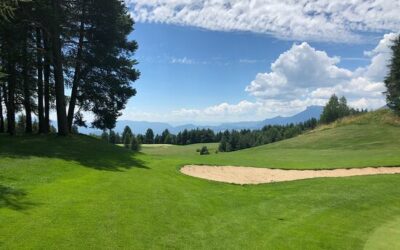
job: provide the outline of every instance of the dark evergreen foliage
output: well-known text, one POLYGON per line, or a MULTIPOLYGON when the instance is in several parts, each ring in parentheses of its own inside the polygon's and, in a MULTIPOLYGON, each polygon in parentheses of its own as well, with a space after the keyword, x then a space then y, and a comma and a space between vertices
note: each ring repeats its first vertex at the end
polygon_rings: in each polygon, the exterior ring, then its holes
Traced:
POLYGON ((355 115, 355 114, 367 112, 366 110, 361 110, 355 109, 348 107, 346 98, 341 96, 340 100, 335 94, 333 94, 324 108, 323 113, 322 113, 320 118, 320 122, 325 124, 333 122, 341 118, 345 117, 349 115, 355 115))
POLYGON ((126 148, 130 148, 129 147, 131 140, 131 139, 133 135, 132 131, 129 126, 126 126, 124 129, 124 130, 122 134, 122 142, 126 148))
POLYGON ((131 140, 132 136, 125 135, 123 138, 123 143, 125 148, 130 148, 131 140))
POLYGON ((146 144, 154 144, 154 139, 155 141, 154 134, 153 130, 149 128, 150 129, 147 129, 144 140, 145 145, 146 144))
POLYGON ((389 108, 399 115, 400 115, 400 35, 393 42, 393 44, 391 48, 393 53, 389 66, 389 72, 384 81, 387 89, 386 93, 387 104, 389 108))
POLYGON ((199 150, 200 155, 206 155, 210 154, 208 149, 207 146, 203 146, 200 150, 200 152, 199 150))
POLYGON ((40 133, 48 133, 50 129, 50 109, 56 109, 58 133, 64 135, 73 132, 74 126, 86 126, 81 111, 90 112, 95 116, 91 126, 104 130, 114 128, 116 120, 121 114, 129 98, 135 95, 136 91, 130 84, 139 78, 139 73, 135 68, 137 61, 132 58, 138 47, 136 42, 128 39, 128 35, 132 32, 134 23, 128 12, 124 2, 117 0, 75 0, 71 1, 59 0, 16 1, 10 0, 8 5, 0 4, 8 9, 6 12, 0 11, 0 68, 2 72, 0 76, 1 93, 0 103, 4 103, 5 110, 0 109, 0 128, 3 114, 7 116, 7 132, 12 135, 16 133, 15 115, 22 110, 25 116, 25 132, 31 133, 33 128, 32 112, 38 119, 38 129, 40 133), (71 89, 71 96, 66 97, 64 92, 67 87, 71 89), (10 20, 4 21, 5 17, 10 20))
POLYGON ((130 148, 132 151, 137 152, 140 150, 140 144, 137 139, 135 135, 133 135, 131 139, 130 148))
POLYGON ((248 129, 237 131, 238 130, 227 131, 223 132, 219 146, 219 152, 229 152, 262 145, 267 144, 294 137, 300 134, 313 129, 317 126, 318 121, 314 118, 305 122, 294 125, 295 124, 283 125, 269 125, 265 126, 260 130, 248 130, 248 129))
POLYGON ((114 144, 116 144, 117 141, 116 134, 113 130, 110 130, 109 137, 109 143, 114 144))
POLYGON ((106 131, 102 131, 104 132, 101 134, 101 139, 107 142, 109 141, 109 135, 106 131))

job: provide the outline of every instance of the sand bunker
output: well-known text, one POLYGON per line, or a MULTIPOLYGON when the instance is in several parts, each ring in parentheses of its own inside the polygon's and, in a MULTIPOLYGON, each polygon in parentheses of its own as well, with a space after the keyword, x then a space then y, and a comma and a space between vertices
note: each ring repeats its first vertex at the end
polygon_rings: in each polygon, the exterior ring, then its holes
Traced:
POLYGON ((374 168, 370 167, 366 168, 341 169, 323 170, 288 170, 263 168, 245 167, 223 166, 209 166, 187 165, 179 170, 184 174, 200 178, 222 182, 240 184, 256 184, 277 182, 290 181, 304 179, 324 177, 343 177, 367 175, 390 174, 400 174, 400 167, 380 167, 374 168))

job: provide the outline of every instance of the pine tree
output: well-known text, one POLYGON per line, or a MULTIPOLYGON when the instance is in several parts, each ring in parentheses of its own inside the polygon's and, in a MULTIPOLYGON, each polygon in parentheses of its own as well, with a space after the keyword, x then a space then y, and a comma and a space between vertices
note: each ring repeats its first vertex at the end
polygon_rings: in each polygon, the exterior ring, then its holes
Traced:
POLYGON ((5 1, 7 0, 4 0, 0 1, 0 21, 9 21, 9 23, 14 16, 14 12, 16 8, 18 5, 18 1, 16 0, 11 0, 5 1))
POLYGON ((39 125, 38 132, 41 133, 45 133, 46 131, 45 127, 44 106, 44 98, 43 71, 43 50, 42 35, 42 31, 40 28, 36 28, 36 59, 37 73, 38 105, 38 109, 37 114, 38 112, 39 125))
POLYGON ((160 140, 161 145, 162 144, 170 144, 171 142, 171 138, 170 133, 168 129, 166 129, 162 132, 160 140))
POLYGON ((84 30, 85 36, 85 43, 82 49, 82 61, 84 62, 81 66, 80 81, 76 81, 79 95, 76 96, 77 105, 84 110, 94 114, 93 126, 102 129, 106 128, 110 129, 114 127, 117 119, 121 114, 120 110, 124 109, 128 99, 135 95, 136 91, 132 86, 132 82, 136 81, 140 75, 138 70, 134 68, 137 63, 133 58, 135 52, 138 47, 136 42, 128 39, 128 35, 132 32, 134 23, 128 12, 124 2, 116 0, 99 0, 97 1, 89 1, 91 4, 85 7, 88 9, 87 23, 88 29, 84 30))
POLYGON ((115 140, 115 144, 121 144, 122 143, 122 139, 119 133, 117 131, 115 138, 116 136, 115 140))
POLYGON ((125 138, 123 139, 124 147, 126 148, 130 148, 130 146, 132 139, 133 136, 131 135, 126 135, 122 138, 125 138))
POLYGON ((0 133, 4 133, 4 124, 3 107, 3 100, 2 96, 3 92, 2 88, 3 88, 0 84, 0 133))
POLYGON ((339 103, 339 99, 338 98, 334 93, 330 98, 328 102, 324 108, 322 113, 320 119, 322 123, 330 123, 337 120, 339 117, 339 110, 340 108, 339 103))
POLYGON ((30 37, 30 33, 28 29, 27 25, 24 25, 23 31, 24 35, 22 45, 23 43, 22 54, 22 70, 23 92, 23 103, 25 111, 25 132, 28 133, 32 133, 32 114, 31 95, 32 95, 31 91, 32 85, 31 87, 30 75, 31 67, 30 69, 31 62, 30 60, 31 58, 29 54, 28 47, 30 37))
POLYGON ((114 131, 112 130, 110 130, 109 137, 109 143, 114 144, 116 144, 116 135, 114 131))
POLYGON ((145 139, 144 135, 140 134, 137 135, 137 139, 139 143, 139 144, 143 144, 145 140, 145 139))
POLYGON ((391 48, 393 53, 389 67, 389 72, 384 81, 387 89, 386 93, 387 104, 389 108, 399 115, 400 115, 400 34, 393 42, 393 44, 391 48))
POLYGON ((347 105, 347 101, 345 97, 343 95, 339 100, 339 109, 338 114, 339 118, 340 118, 350 115, 350 109, 347 105))
POLYGON ((105 131, 104 130, 101 136, 101 139, 108 142, 109 140, 109 134, 105 131))
POLYGON ((130 148, 133 151, 138 152, 140 149, 140 145, 135 135, 133 135, 131 139, 130 148))
POLYGON ((65 96, 64 73, 63 54, 62 50, 61 29, 63 21, 63 11, 61 5, 62 0, 51 0, 51 9, 54 16, 53 21, 49 29, 51 45, 53 67, 54 67, 55 92, 56 100, 57 122, 59 135, 67 135, 69 132, 67 121, 66 106, 65 96))
POLYGON ((351 110, 347 105, 347 101, 345 97, 341 97, 340 99, 334 94, 333 94, 324 108, 322 115, 321 113, 320 121, 323 123, 330 123, 335 121, 343 117, 350 115, 351 113, 355 113, 355 111, 351 112, 351 110))
POLYGON ((0 21, 0 71, 5 83, 2 89, 2 99, 7 115, 7 131, 11 134, 15 134, 15 114, 21 111, 26 115, 26 132, 32 132, 32 120, 31 113, 36 113, 39 120, 39 132, 44 133, 50 132, 50 113, 51 107, 55 107, 57 116, 58 134, 67 135, 72 129, 74 125, 86 125, 79 112, 83 111, 93 113, 94 117, 93 126, 102 129, 112 129, 130 97, 136 95, 136 90, 131 85, 139 76, 139 72, 135 68, 137 61, 133 59, 134 54, 138 47, 136 42, 127 38, 133 30, 133 22, 123 1, 115 0, 100 0, 96 1, 84 0, 65 1, 61 0, 45 0, 27 1, 8 0, 0 2, 0 20, 7 14, 8 22, 0 21), (66 98, 64 93, 66 88, 71 88, 71 96, 66 98))
POLYGON ((122 140, 124 143, 124 145, 127 137, 128 139, 128 145, 129 145, 131 138, 133 134, 132 131, 129 126, 125 126, 124 130, 122 134, 122 140))
POLYGON ((221 141, 219 145, 218 151, 219 150, 221 152, 227 152, 227 147, 228 139, 224 136, 222 136, 221 141))
POLYGON ((154 138, 154 144, 162 144, 163 143, 161 139, 161 136, 157 134, 154 138))
POLYGON ((145 143, 148 144, 154 144, 154 133, 152 129, 150 128, 148 129, 147 130, 145 136, 145 143))
POLYGON ((26 124, 26 116, 21 114, 21 115, 18 116, 16 124, 16 132, 17 134, 21 134, 25 132, 26 124))

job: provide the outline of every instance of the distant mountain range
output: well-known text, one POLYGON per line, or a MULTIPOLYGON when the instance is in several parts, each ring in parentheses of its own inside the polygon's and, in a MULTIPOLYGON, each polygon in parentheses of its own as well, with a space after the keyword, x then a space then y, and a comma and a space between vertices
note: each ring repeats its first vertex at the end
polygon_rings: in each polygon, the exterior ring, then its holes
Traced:
MULTIPOLYGON (((148 128, 151 128, 155 134, 161 134, 163 130, 168 129, 171 133, 176 134, 185 129, 210 128, 216 132, 227 130, 231 130, 236 129, 236 130, 245 129, 259 129, 266 125, 284 125, 292 123, 294 124, 298 123, 303 122, 312 118, 319 118, 323 110, 323 106, 309 106, 303 111, 299 113, 289 117, 283 117, 279 116, 261 121, 247 121, 241 122, 223 123, 219 125, 214 126, 210 126, 204 125, 200 126, 192 124, 188 124, 179 126, 173 126, 167 123, 157 122, 136 121, 124 120, 118 121, 114 130, 121 134, 125 126, 129 126, 136 134, 144 134, 148 128)), ((86 134, 92 133, 97 134, 101 134, 102 131, 95 129, 81 127, 78 132, 86 134)))

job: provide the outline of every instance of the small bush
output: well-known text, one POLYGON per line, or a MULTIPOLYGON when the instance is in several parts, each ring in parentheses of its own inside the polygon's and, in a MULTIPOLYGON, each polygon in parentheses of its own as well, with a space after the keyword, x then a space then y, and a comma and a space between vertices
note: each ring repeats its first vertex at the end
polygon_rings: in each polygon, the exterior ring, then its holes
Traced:
POLYGON ((126 135, 124 138, 123 144, 124 142, 124 147, 128 149, 130 148, 131 141, 133 140, 130 138, 134 136, 126 135))
POLYGON ((209 153, 208 148, 205 146, 203 146, 200 151, 200 155, 208 155, 209 153))
POLYGON ((196 149, 196 152, 200 152, 202 150, 200 149, 196 149))
POLYGON ((133 151, 138 152, 140 149, 140 145, 136 137, 136 136, 133 135, 131 139, 130 148, 133 151))

